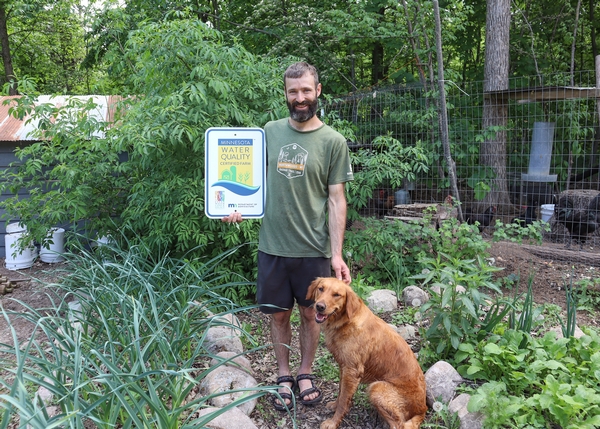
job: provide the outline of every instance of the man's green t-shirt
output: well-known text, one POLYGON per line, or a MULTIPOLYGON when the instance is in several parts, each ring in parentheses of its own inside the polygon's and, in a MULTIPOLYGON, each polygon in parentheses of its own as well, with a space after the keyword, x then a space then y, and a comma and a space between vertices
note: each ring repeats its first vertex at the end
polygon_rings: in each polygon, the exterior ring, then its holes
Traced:
POLYGON ((301 132, 291 127, 286 118, 268 123, 264 127, 267 147, 267 192, 264 217, 262 221, 259 238, 259 250, 270 255, 289 257, 332 257, 327 223, 328 215, 328 186, 353 180, 353 174, 346 140, 342 135, 326 125, 308 132, 301 132))

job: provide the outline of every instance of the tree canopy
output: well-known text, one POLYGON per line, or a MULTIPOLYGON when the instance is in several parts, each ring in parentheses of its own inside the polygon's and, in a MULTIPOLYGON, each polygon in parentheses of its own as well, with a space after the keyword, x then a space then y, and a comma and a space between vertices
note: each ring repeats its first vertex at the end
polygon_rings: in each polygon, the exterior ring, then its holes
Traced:
MULTIPOLYGON (((308 3, 297 0, 263 0, 259 2, 204 0, 187 1, 135 0, 92 2, 84 8, 72 0, 2 0, 0 4, 0 25, 3 12, 6 17, 6 35, 0 31, 5 69, 4 83, 10 81, 10 73, 18 78, 28 76, 35 78, 42 93, 60 92, 69 94, 127 92, 127 71, 120 66, 127 41, 145 24, 184 20, 197 20, 220 32, 226 40, 235 41, 254 54, 274 58, 289 55, 314 63, 321 72, 326 94, 342 94, 370 86, 409 82, 431 77, 430 70, 435 70, 433 51, 434 29, 431 3, 412 0, 322 1, 308 3), (12 57, 14 72, 7 70, 6 54, 12 57)), ((535 75, 593 69, 595 55, 599 54, 597 39, 600 28, 600 20, 595 19, 597 4, 592 0, 557 3, 547 0, 511 2, 510 55, 510 76, 535 75)), ((484 66, 486 1, 482 0, 454 1, 441 1, 445 64, 454 79, 482 79, 484 66)))

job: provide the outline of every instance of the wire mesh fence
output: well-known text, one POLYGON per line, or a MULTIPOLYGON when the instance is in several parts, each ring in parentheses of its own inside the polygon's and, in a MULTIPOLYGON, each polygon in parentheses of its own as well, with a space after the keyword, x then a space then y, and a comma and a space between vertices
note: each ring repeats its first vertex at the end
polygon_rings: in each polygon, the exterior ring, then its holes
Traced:
MULTIPOLYGON (((507 223, 517 217, 547 220, 553 229, 543 237, 548 243, 568 244, 571 237, 587 239, 583 251, 594 251, 600 244, 600 228, 594 232, 597 219, 588 205, 600 190, 598 146, 600 142, 600 94, 595 87, 596 78, 593 71, 509 79, 509 90, 485 94, 483 82, 454 83, 446 81, 446 93, 450 150, 456 174, 461 207, 464 211, 483 212, 486 208, 482 201, 489 202, 488 193, 498 188, 498 180, 502 181, 508 195, 490 203, 496 206, 495 218, 507 223), (507 110, 506 124, 497 127, 483 128, 484 103, 497 103, 507 110), (479 157, 483 144, 497 144, 500 133, 506 136, 496 167, 482 164, 479 157), (558 221, 554 209, 563 195, 566 199, 562 203, 570 212, 558 221)), ((351 124, 355 137, 348 143, 352 151, 378 150, 374 143, 379 136, 389 135, 405 146, 419 145, 427 154, 429 169, 412 180, 405 180, 400 187, 382 179, 373 193, 369 208, 362 214, 379 216, 389 214, 392 207, 408 203, 440 203, 452 193, 441 139, 438 107, 439 94, 433 86, 414 85, 384 88, 354 93, 326 105, 329 113, 334 112, 338 119, 351 124)))

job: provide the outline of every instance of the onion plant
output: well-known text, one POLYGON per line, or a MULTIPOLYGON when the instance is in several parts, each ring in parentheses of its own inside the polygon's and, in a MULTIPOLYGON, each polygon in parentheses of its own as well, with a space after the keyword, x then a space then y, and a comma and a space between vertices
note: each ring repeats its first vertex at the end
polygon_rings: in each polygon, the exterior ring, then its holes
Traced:
POLYGON ((47 290, 52 302, 49 308, 34 309, 21 302, 24 309, 17 313, 1 308, 2 316, 8 324, 17 316, 27 319, 36 326, 36 335, 21 343, 13 329, 13 344, 0 344, 0 356, 11 356, 0 364, 9 377, 0 380, 0 408, 4 410, 0 422, 0 429, 6 428, 18 421, 19 427, 42 428, 83 428, 91 425, 100 428, 157 428, 161 429, 200 428, 229 408, 276 390, 277 386, 264 386, 237 391, 238 399, 227 407, 200 417, 197 411, 208 406, 213 395, 205 396, 198 395, 198 383, 220 364, 210 367, 209 362, 213 356, 203 344, 207 329, 218 324, 227 325, 247 337, 246 343, 255 345, 254 340, 224 317, 242 310, 220 295, 221 290, 239 285, 221 282, 222 277, 214 273, 214 268, 238 249, 232 250, 202 264, 195 261, 194 268, 184 259, 154 258, 144 246, 132 246, 126 250, 109 245, 93 250, 82 250, 66 256, 68 260, 62 281, 47 290), (38 393, 46 388, 51 400, 43 401, 38 393), (48 404, 57 407, 58 413, 48 413, 48 404))
POLYGON ((566 321, 560 320, 563 337, 568 338, 573 336, 575 332, 576 324, 576 317, 578 300, 577 295, 574 291, 573 284, 573 276, 571 276, 570 284, 566 285, 565 289, 566 297, 566 321))

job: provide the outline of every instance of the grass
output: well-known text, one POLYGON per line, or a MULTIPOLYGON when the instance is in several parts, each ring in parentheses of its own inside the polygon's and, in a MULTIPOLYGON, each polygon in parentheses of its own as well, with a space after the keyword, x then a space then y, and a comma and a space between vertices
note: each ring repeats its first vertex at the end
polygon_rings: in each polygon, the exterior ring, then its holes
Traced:
POLYGON ((130 427, 149 427, 161 429, 200 428, 229 408, 276 390, 272 385, 219 393, 226 394, 233 393, 237 400, 221 410, 199 417, 197 411, 210 405, 210 400, 217 395, 195 396, 201 381, 220 364, 211 367, 207 364, 213 356, 205 347, 204 340, 209 327, 224 324, 238 330, 246 344, 257 344, 247 332, 228 322, 224 316, 246 310, 221 297, 219 292, 234 285, 221 282, 222 278, 214 274, 214 268, 234 250, 195 268, 185 261, 165 257, 154 260, 146 248, 133 246, 126 251, 104 245, 101 254, 85 250, 67 256, 69 263, 62 282, 53 286, 62 291, 47 309, 34 309, 21 302, 25 309, 17 314, 2 308, 1 316, 9 323, 13 317, 24 317, 36 325, 40 334, 20 343, 12 329, 13 344, 0 345, 0 353, 10 357, 0 363, 4 374, 7 370, 11 376, 0 380, 1 429, 6 428, 17 419, 22 427, 46 429, 57 427, 82 428, 89 422, 99 428, 130 427), (51 403, 59 408, 58 415, 49 415, 47 406, 35 392, 44 387, 52 395, 51 403))

